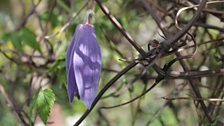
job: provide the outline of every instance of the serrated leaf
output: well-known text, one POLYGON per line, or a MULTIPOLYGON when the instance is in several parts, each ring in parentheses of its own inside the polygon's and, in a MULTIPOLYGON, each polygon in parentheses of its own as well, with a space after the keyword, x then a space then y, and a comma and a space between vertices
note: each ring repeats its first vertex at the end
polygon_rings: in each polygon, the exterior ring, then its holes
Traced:
POLYGON ((37 104, 35 105, 38 113, 43 122, 46 124, 46 123, 48 119, 48 117, 50 113, 51 107, 53 106, 55 99, 55 95, 52 90, 48 88, 49 89, 45 89, 39 92, 34 102, 37 104))

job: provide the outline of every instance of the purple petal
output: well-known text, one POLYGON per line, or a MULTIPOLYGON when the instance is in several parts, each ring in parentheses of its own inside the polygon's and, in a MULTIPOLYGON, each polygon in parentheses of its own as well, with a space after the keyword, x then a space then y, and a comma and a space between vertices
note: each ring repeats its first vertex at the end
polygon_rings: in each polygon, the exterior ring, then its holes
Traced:
POLYGON ((82 99, 88 108, 90 108, 94 99, 96 95, 99 80, 100 76, 101 62, 101 51, 97 41, 96 38, 94 27, 88 24, 82 24, 80 27, 79 35, 79 39, 77 42, 76 40, 77 44, 75 47, 73 62, 76 81, 80 98, 82 99))
POLYGON ((78 25, 76 29, 76 31, 71 43, 68 48, 66 54, 66 67, 67 77, 68 87, 67 89, 68 93, 69 101, 72 102, 74 98, 74 96, 78 96, 79 99, 77 84, 76 83, 74 72, 73 65, 72 61, 73 63, 73 56, 76 44, 79 39, 79 34, 78 30, 79 31, 81 27, 80 26, 82 25, 78 25))

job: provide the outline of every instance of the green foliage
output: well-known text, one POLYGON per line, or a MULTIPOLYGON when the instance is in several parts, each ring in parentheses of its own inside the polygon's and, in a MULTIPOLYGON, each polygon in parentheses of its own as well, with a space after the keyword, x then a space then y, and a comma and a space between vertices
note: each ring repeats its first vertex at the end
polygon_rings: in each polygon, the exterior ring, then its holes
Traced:
POLYGON ((47 89, 42 90, 35 95, 34 95, 32 103, 30 109, 30 116, 34 115, 33 114, 33 110, 34 111, 36 110, 42 120, 46 125, 48 118, 48 117, 50 113, 51 107, 53 106, 55 99, 55 95, 53 91, 51 89, 47 88, 47 89))
POLYGON ((26 28, 22 28, 19 32, 19 36, 22 44, 30 46, 30 47, 38 50, 39 52, 40 50, 40 48, 36 40, 36 36, 30 29, 26 28))
MULTIPOLYGON (((1 126, 10 126, 15 125, 16 121, 14 115, 11 113, 6 112, 9 111, 10 111, 8 107, 6 106, 1 106, 2 103, 0 102, 0 106, 3 108, 1 108, 0 117, 1 126)), ((0 97, 0 101, 1 101, 5 101, 4 100, 1 94, 0 97)))
POLYGON ((214 69, 217 68, 221 67, 223 64, 222 62, 218 60, 218 53, 216 49, 214 48, 213 50, 212 48, 209 54, 209 60, 210 60, 209 64, 210 66, 209 67, 214 69))
POLYGON ((57 0, 57 4, 66 11, 69 12, 70 12, 70 8, 65 4, 63 0, 57 0))
MULTIPOLYGON (((75 98, 73 103, 69 103, 67 92, 66 67, 66 50, 70 43, 74 34, 76 26, 81 23, 86 15, 87 6, 80 10, 88 0, 35 0, 31 1, 25 0, 0 0, 0 82, 4 87, 6 92, 21 112, 25 121, 31 125, 35 125, 41 121, 46 123, 51 109, 54 103, 61 107, 63 118, 67 120, 69 116, 79 116, 87 109, 81 100, 75 98), (40 91, 43 86, 51 87, 40 91), (33 12, 33 4, 38 5, 33 12), (38 116, 42 120, 37 120, 38 116)), ((186 79, 176 77, 167 76, 163 82, 159 84, 141 99, 118 108, 108 109, 100 109, 100 107, 120 104, 130 100, 142 93, 147 88, 151 86, 158 74, 151 66, 147 66, 147 60, 139 60, 140 55, 114 25, 102 11, 100 7, 96 3, 92 22, 95 28, 96 36, 101 48, 102 54, 102 66, 100 82, 98 92, 119 72, 132 61, 140 62, 136 66, 114 83, 99 102, 85 121, 85 125, 96 125, 103 126, 109 123, 116 126, 131 125, 134 119, 136 120, 134 125, 145 125, 149 120, 154 119, 149 126, 176 125, 195 125, 201 120, 199 116, 201 113, 200 107, 193 107, 193 100, 178 100, 170 101, 174 106, 165 105, 164 99, 160 98, 164 96, 177 98, 192 95, 191 89, 188 85, 186 79)), ((181 64, 177 62, 169 69, 171 76, 174 73, 190 76, 191 72, 196 73, 200 70, 201 66, 205 66, 210 70, 218 71, 223 69, 223 57, 224 51, 223 44, 223 40, 217 40, 224 37, 223 32, 223 22, 219 18, 219 14, 212 14, 220 11, 216 4, 212 4, 216 11, 209 13, 203 10, 203 13, 189 31, 193 35, 197 45, 197 50, 193 57, 182 60, 189 68, 190 73, 184 73, 181 64)), ((167 39, 159 29, 151 15, 140 1, 134 0, 100 0, 115 18, 137 43, 148 53, 147 46, 151 40, 156 39, 160 42, 167 39)), ((186 6, 177 4, 173 1, 165 0, 148 0, 148 6, 152 6, 153 12, 157 15, 161 25, 172 38, 178 32, 173 19, 179 9, 186 6)), ((193 78, 203 97, 222 98, 223 77, 219 74, 203 74, 203 73, 193 78), (202 78, 206 78, 206 82, 201 83, 202 78)), ((18 121, 11 108, 9 108, 0 92, 0 118, 1 126, 19 125, 18 121)), ((197 10, 194 8, 181 12, 178 20, 179 25, 183 28, 193 16, 197 10)), ((191 55, 194 47, 190 37, 186 38, 183 36, 177 45, 186 40, 186 44, 179 50, 182 56, 191 55)), ((214 109, 212 117, 216 119, 212 125, 218 125, 222 120, 223 114, 221 104, 214 104, 214 109)), ((155 62, 160 69, 167 63, 176 57, 174 53, 170 53, 169 56, 162 56, 155 62)), ((206 119, 201 124, 207 125, 208 123, 206 119)), ((213 10, 207 4, 208 11, 213 10)), ((205 101, 206 105, 212 103, 205 101)), ((192 4, 190 0, 187 1, 192 4)))
POLYGON ((66 80, 66 66, 65 59, 66 58, 62 57, 60 58, 53 63, 54 64, 49 65, 49 71, 53 74, 54 73, 58 73, 58 75, 59 75, 57 79, 60 84, 64 84, 65 85, 67 81, 66 80))
POLYGON ((48 11, 46 11, 40 15, 40 19, 43 21, 46 21, 47 23, 48 19, 51 23, 50 23, 53 28, 57 26, 59 22, 58 20, 58 16, 54 13, 52 11, 51 15, 48 11))
POLYGON ((18 50, 22 50, 22 43, 21 43, 19 34, 16 32, 7 32, 9 33, 5 33, 2 38, 3 38, 3 41, 8 42, 8 41, 12 43, 14 47, 18 50))
POLYGON ((30 47, 39 51, 41 51, 39 45, 36 40, 36 36, 30 29, 26 28, 22 28, 17 32, 18 31, 12 32, 8 32, 3 35, 3 39, 5 42, 9 42, 8 41, 12 43, 14 47, 18 50, 23 50, 25 45, 29 46, 30 47))

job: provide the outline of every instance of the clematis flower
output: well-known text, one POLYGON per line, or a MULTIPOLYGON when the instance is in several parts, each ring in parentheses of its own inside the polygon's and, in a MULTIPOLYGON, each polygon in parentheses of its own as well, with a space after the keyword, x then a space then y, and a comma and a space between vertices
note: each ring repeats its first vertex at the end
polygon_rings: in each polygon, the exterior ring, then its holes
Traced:
POLYGON ((101 65, 101 52, 100 47, 96 39, 96 36, 94 26, 88 23, 84 24, 79 24, 76 29, 75 34, 70 45, 67 50, 66 55, 66 67, 67 77, 68 87, 67 91, 68 93, 69 101, 72 102, 75 96, 82 100, 88 108, 90 108, 94 99, 96 95, 99 81, 100 77, 101 65))

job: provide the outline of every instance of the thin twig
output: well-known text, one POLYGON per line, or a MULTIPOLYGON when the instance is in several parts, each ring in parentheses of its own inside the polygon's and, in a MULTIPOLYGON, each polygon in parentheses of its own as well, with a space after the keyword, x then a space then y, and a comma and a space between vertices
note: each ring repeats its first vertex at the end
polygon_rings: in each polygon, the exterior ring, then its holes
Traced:
POLYGON ((162 97, 162 99, 169 100, 190 100, 201 101, 214 102, 224 102, 224 99, 216 98, 199 98, 185 97, 162 97))
POLYGON ((90 109, 87 109, 85 112, 74 125, 74 126, 78 126, 89 114, 98 102, 103 95, 116 81, 121 77, 135 66, 139 63, 136 62, 133 62, 127 66, 122 70, 107 83, 100 91, 94 100, 90 109))
POLYGON ((13 112, 17 119, 20 123, 20 124, 24 126, 28 126, 28 125, 21 114, 19 112, 16 108, 12 101, 11 100, 8 96, 8 94, 6 93, 4 88, 2 84, 0 84, 0 91, 3 96, 3 97, 6 102, 7 105, 8 103, 8 106, 13 112))
POLYGON ((87 5, 88 3, 88 1, 86 1, 84 5, 79 9, 81 10, 78 10, 78 11, 72 18, 68 20, 60 30, 61 31, 59 31, 54 34, 48 35, 43 37, 46 39, 54 38, 56 35, 61 34, 64 30, 68 28, 68 26, 72 25, 71 24, 79 15, 84 9, 87 5))
POLYGON ((139 95, 132 99, 123 103, 117 105, 107 106, 103 106, 99 108, 103 109, 110 109, 120 107, 126 105, 135 101, 143 96, 153 89, 158 83, 159 82, 155 82, 154 84, 149 87, 151 88, 149 88, 139 95))
POLYGON ((146 55, 146 54, 144 50, 139 46, 141 45, 138 45, 135 41, 130 35, 124 28, 117 20, 110 12, 108 8, 99 1, 101 0, 95 0, 101 9, 108 18, 118 29, 126 39, 130 42, 133 47, 135 47, 135 48, 144 58, 146 55))
POLYGON ((32 3, 32 7, 29 13, 23 18, 19 24, 16 29, 16 31, 18 31, 25 26, 28 20, 34 13, 39 4, 40 4, 41 0, 39 0, 36 5, 33 5, 33 3, 32 3))
MULTIPOLYGON (((160 29, 163 33, 168 39, 163 42, 162 45, 164 47, 163 49, 164 51, 167 50, 173 46, 171 45, 173 45, 178 42, 178 40, 186 34, 191 27, 196 21, 199 17, 203 9, 206 4, 207 0, 202 0, 196 12, 192 18, 184 28, 180 31, 176 33, 174 37, 169 37, 169 36, 165 30, 160 25, 160 22, 155 14, 152 14, 153 18, 156 21, 157 25, 162 29, 160 29)), ((194 82, 189 78, 188 79, 189 81, 193 91, 197 98, 202 98, 201 94, 200 93, 198 88, 196 87, 194 82)), ((207 108, 204 102, 203 101, 199 101, 206 116, 210 122, 212 122, 211 118, 208 113, 207 108)), ((179 60, 181 65, 184 70, 185 71, 189 71, 189 69, 186 65, 184 61, 181 59, 179 60)), ((143 4, 148 10, 148 11, 152 13, 152 9, 151 11, 150 7, 146 6, 147 5, 145 1, 146 0, 141 0, 143 4)), ((175 53, 177 57, 181 57, 180 53, 178 52, 175 53)))

